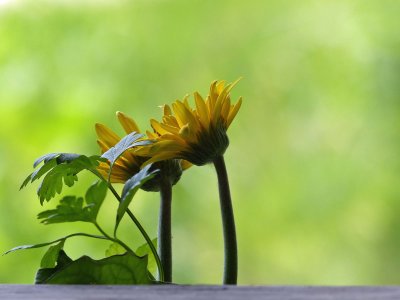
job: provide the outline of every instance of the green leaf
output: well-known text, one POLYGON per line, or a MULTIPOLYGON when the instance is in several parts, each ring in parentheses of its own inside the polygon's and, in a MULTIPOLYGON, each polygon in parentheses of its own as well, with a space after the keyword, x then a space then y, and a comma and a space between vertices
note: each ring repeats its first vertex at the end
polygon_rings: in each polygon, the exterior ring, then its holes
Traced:
MULTIPOLYGON (((35 160, 33 167, 36 168, 40 163, 44 162, 44 163, 41 167, 37 169, 26 178, 20 188, 21 189, 25 187, 29 182, 32 182, 39 178, 46 173, 51 169, 57 165, 58 163, 56 158, 60 156, 69 155, 66 153, 51 153, 42 156, 35 160)), ((76 156, 78 154, 71 154, 76 156)))
POLYGON ((64 246, 65 240, 60 241, 58 244, 50 247, 47 251, 42 258, 40 266, 42 268, 54 268, 58 259, 60 251, 62 250, 64 246))
POLYGON ((141 186, 149 180, 153 178, 159 170, 155 170, 150 172, 151 164, 145 166, 142 170, 126 181, 122 193, 121 200, 118 207, 115 227, 114 229, 114 233, 116 232, 119 224, 134 196, 141 186))
POLYGON ((48 201, 56 195, 56 193, 61 193, 62 189, 62 185, 63 181, 69 187, 73 186, 78 179, 77 174, 83 170, 88 170, 92 171, 97 172, 96 168, 99 163, 99 156, 95 156, 87 157, 82 155, 78 155, 73 160, 71 156, 67 157, 66 156, 62 157, 58 157, 64 160, 59 159, 60 164, 58 164, 47 173, 42 182, 37 192, 40 199, 41 204, 46 200, 48 201))
POLYGON ((113 167, 115 163, 122 154, 127 150, 134 147, 148 145, 152 143, 150 140, 143 140, 136 142, 138 140, 144 137, 144 135, 139 133, 133 132, 122 138, 114 147, 112 147, 101 156, 102 158, 106 158, 110 162, 110 166, 109 177, 110 175, 113 167))
POLYGON ((103 236, 94 235, 85 233, 75 233, 63 237, 53 241, 38 244, 28 245, 24 245, 15 247, 2 254, 5 255, 12 252, 20 250, 32 249, 39 248, 51 245, 68 239, 72 237, 80 236, 84 236, 93 238, 106 240, 107 238, 103 236))
MULTIPOLYGON (((144 256, 147 255, 148 257, 148 263, 147 267, 149 272, 150 272, 155 276, 156 276, 157 268, 157 264, 153 254, 150 247, 148 243, 144 243, 144 244, 137 248, 136 252, 135 250, 136 255, 140 256, 144 256)), ((152 243, 156 249, 157 247, 157 238, 152 239, 152 243)))
POLYGON ((91 222, 90 213, 89 215, 87 207, 83 207, 83 198, 74 196, 66 196, 60 200, 60 202, 55 209, 49 210, 44 211, 38 214, 38 219, 42 219, 41 223, 47 224, 82 221, 85 222, 91 222))
POLYGON ((106 182, 102 181, 96 181, 96 182, 90 186, 86 193, 85 198, 87 205, 87 209, 91 219, 94 221, 96 220, 99 210, 106 196, 108 188, 108 184, 106 182))
POLYGON ((29 245, 23 245, 15 247, 9 250, 2 254, 5 255, 12 252, 20 250, 32 249, 37 248, 44 247, 55 243, 60 241, 61 240, 58 240, 54 241, 45 243, 29 245))
POLYGON ((33 167, 36 168, 40 163, 44 161, 45 164, 49 161, 56 157, 60 155, 62 153, 50 153, 42 156, 35 160, 33 167))
POLYGON ((40 178, 45 175, 45 176, 37 192, 42 205, 45 200, 48 201, 56 195, 62 192, 63 183, 68 186, 73 186, 78 179, 77 174, 83 170, 88 170, 98 175, 97 167, 100 161, 107 161, 99 156, 91 156, 89 157, 82 155, 70 153, 49 153, 37 159, 34 164, 34 168, 43 162, 43 165, 37 169, 27 177, 21 185, 21 189, 26 186, 30 182, 32 182, 40 178))
POLYGON ((41 267, 37 272, 35 278, 35 284, 39 284, 46 283, 46 281, 52 277, 55 273, 63 269, 73 262, 73 260, 67 256, 65 252, 62 250, 60 250, 57 257, 57 263, 55 267, 53 268, 43 268, 41 267))
POLYGON ((105 252, 105 256, 108 257, 115 255, 118 255, 123 254, 127 252, 127 250, 119 244, 117 243, 112 243, 109 247, 105 252))
POLYGON ((63 259, 58 262, 56 267, 52 269, 40 269, 37 274, 35 283, 40 284, 153 284, 147 272, 147 256, 143 257, 139 257, 133 254, 129 253, 122 255, 116 255, 99 260, 94 260, 88 256, 84 256, 74 261, 70 261, 64 257, 67 256, 61 250, 59 257, 63 259))
POLYGON ((67 222, 74 222, 79 221, 95 223, 98 212, 105 198, 107 191, 107 183, 103 181, 97 181, 90 186, 86 193, 85 199, 87 206, 83 206, 84 200, 82 197, 70 196, 66 196, 60 200, 60 202, 55 209, 44 211, 38 214, 38 219, 42 219, 42 223, 47 224, 67 222))
POLYGON ((32 182, 38 179, 46 173, 57 165, 57 163, 56 159, 51 159, 53 160, 48 161, 43 165, 39 168, 37 169, 27 177, 21 186, 20 189, 24 188, 29 182, 32 182))

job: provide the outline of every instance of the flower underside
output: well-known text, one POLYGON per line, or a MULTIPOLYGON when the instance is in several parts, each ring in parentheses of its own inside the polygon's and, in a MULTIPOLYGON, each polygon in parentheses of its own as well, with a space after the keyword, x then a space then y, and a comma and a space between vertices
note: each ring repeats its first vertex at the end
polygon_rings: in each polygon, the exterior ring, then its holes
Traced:
POLYGON ((225 81, 215 81, 211 84, 209 94, 204 100, 198 92, 194 92, 195 110, 190 107, 187 95, 182 101, 178 100, 172 104, 172 108, 167 105, 163 105, 163 117, 161 122, 151 119, 151 125, 155 133, 147 132, 148 136, 156 141, 154 144, 149 147, 139 149, 136 153, 143 156, 152 157, 145 164, 168 159, 184 159, 195 165, 203 165, 211 162, 218 156, 223 155, 229 144, 229 140, 226 132, 241 106, 242 100, 241 98, 233 105, 230 98, 230 92, 237 82, 225 85, 225 81))

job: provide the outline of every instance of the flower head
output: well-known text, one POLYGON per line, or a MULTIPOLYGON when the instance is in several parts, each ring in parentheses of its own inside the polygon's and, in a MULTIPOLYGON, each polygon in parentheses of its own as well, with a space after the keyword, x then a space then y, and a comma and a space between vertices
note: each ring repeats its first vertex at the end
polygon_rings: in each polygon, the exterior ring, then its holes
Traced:
MULTIPOLYGON (((134 149, 127 149, 118 159, 113 166, 110 178, 110 181, 114 183, 124 183, 133 176, 140 171, 142 164, 150 157, 139 156, 134 153, 134 149)), ((151 169, 160 169, 160 172, 154 177, 143 185, 141 188, 147 191, 159 191, 160 180, 168 179, 172 185, 178 182, 182 173, 181 160, 165 160, 163 161, 159 161, 152 166, 151 169)), ((97 123, 95 127, 98 138, 97 142, 101 149, 101 152, 104 153, 117 144, 122 139, 117 134, 106 126, 102 124, 97 123)), ((117 117, 121 125, 127 134, 134 132, 141 132, 133 119, 121 112, 117 112, 117 117)), ((110 168, 110 163, 101 162, 98 168, 99 172, 107 179, 110 168)))
POLYGON ((218 156, 223 155, 229 144, 229 140, 226 132, 237 113, 243 100, 240 97, 236 104, 231 104, 230 93, 237 81, 226 85, 224 81, 213 81, 210 87, 209 95, 204 100, 198 92, 194 92, 194 97, 196 108, 192 109, 189 105, 187 96, 181 101, 177 100, 172 104, 172 108, 167 105, 163 105, 163 117, 161 122, 151 119, 151 125, 156 133, 151 137, 156 139, 155 143, 149 147, 143 148, 136 152, 140 155, 145 155, 151 157, 146 163, 154 162, 167 159, 184 159, 195 165, 203 165, 211 162, 218 156))

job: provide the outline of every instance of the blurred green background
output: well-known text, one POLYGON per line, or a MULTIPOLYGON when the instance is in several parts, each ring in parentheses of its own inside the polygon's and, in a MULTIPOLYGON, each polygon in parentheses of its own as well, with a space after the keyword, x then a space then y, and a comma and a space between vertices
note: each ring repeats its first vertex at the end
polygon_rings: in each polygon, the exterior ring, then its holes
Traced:
MULTIPOLYGON (((44 242, 75 231, 96 232, 90 226, 78 223, 45 226, 36 221, 36 213, 55 206, 56 200, 41 207, 36 196, 37 183, 19 192, 19 185, 32 169, 32 160, 45 153, 57 151, 98 154, 93 123, 102 122, 122 134, 114 113, 119 109, 134 117, 142 129, 149 128, 148 119, 162 116, 158 106, 198 90, 205 95, 213 79, 243 79, 232 92, 233 98, 244 97, 242 108, 229 130, 231 143, 226 155, 236 215, 239 246, 239 284, 326 284, 331 285, 400 284, 400 24, 400 1, 387 0, 225 1, 198 0, 72 1, 22 1, 2 0, 0 7, 0 252, 17 245, 44 242)), ((174 189, 173 216, 174 275, 176 283, 220 284, 222 276, 223 247, 215 173, 212 166, 190 168, 174 189)), ((18 252, 0 257, 0 283, 31 283, 45 249, 18 252)), ((152 237, 156 236, 158 205, 158 194, 141 192, 135 199, 132 207, 152 237)), ((77 238, 67 243, 67 251, 74 259, 84 254, 101 259, 108 243, 77 238)), ((116 202, 110 197, 101 213, 101 221, 108 230, 112 229, 116 202)), ((144 242, 134 226, 125 219, 120 233, 135 246, 144 242)), ((78 185, 64 192, 81 194, 94 177, 82 175, 78 185)))

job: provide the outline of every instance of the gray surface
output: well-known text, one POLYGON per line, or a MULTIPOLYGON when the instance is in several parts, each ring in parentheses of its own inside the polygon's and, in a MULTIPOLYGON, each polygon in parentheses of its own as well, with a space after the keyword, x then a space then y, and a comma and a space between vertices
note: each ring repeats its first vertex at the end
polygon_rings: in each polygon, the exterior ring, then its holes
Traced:
POLYGON ((224 299, 228 300, 242 299, 246 300, 255 299, 278 300, 313 300, 317 299, 326 300, 330 299, 347 300, 373 300, 400 299, 400 287, 326 287, 262 286, 181 286, 177 285, 159 286, 95 286, 83 285, 79 286, 75 285, 0 285, 0 300, 25 299, 39 299, 43 300, 52 299, 64 300, 65 299, 83 299, 87 300, 96 299, 115 299, 122 300, 126 299, 177 300, 224 299))

